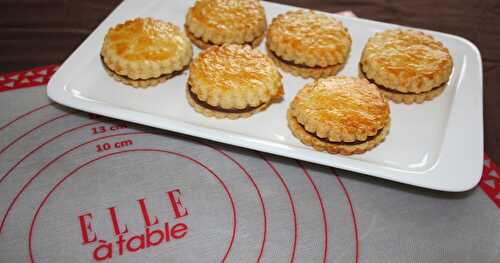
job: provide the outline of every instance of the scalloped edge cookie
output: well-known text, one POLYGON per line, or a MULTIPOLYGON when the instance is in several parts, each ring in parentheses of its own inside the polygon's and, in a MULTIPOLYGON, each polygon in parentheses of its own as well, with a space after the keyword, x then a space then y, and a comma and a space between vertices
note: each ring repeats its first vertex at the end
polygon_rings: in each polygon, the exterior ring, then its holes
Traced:
POLYGON ((376 134, 379 130, 383 128, 390 119, 390 108, 387 101, 376 86, 370 83, 365 79, 343 76, 334 77, 319 79, 306 84, 295 96, 289 106, 289 110, 297 120, 307 131, 317 135, 320 138, 325 138, 332 142, 344 142, 363 141, 367 138, 376 134), (364 114, 355 114, 360 110, 364 111, 364 114))
MULTIPOLYGON (((391 29, 376 33, 369 38, 363 49, 360 61, 362 70, 366 77, 375 83, 388 89, 398 91, 404 93, 412 93, 416 94, 430 91, 449 81, 453 68, 453 60, 449 51, 442 42, 438 41, 431 35, 417 30, 396 28, 398 29, 391 29), (434 63, 430 64, 424 71, 425 62, 419 63, 419 71, 406 66, 409 63, 401 62, 400 69, 395 69, 387 66, 383 56, 381 60, 379 53, 384 52, 386 46, 380 47, 388 41, 394 39, 405 39, 405 44, 414 48, 411 54, 413 58, 420 58, 425 55, 429 56, 433 55, 433 59, 438 60, 434 63), (409 72, 405 77, 404 72, 409 72), (434 68, 430 68, 431 64, 434 68), (436 65, 439 61, 439 66, 436 65), (426 53, 420 54, 425 51, 426 53)), ((408 54, 391 45, 391 55, 403 56, 408 54)), ((408 46, 403 46, 404 50, 409 50, 408 46)))
MULTIPOLYGON (((199 38, 198 38, 189 31, 185 25, 185 31, 188 37, 194 45, 195 44, 198 48, 202 49, 206 49, 209 48, 213 46, 219 46, 219 45, 203 41, 203 39, 199 38)), ((249 45, 253 47, 254 48, 258 47, 264 38, 265 34, 261 34, 263 35, 257 37, 252 41, 243 43, 242 45, 249 45)))
POLYGON ((388 89, 376 83, 372 80, 368 79, 360 67, 359 70, 359 77, 366 79, 371 83, 377 86, 380 92, 388 99, 396 103, 413 104, 415 103, 420 104, 425 102, 430 101, 442 94, 448 85, 447 83, 443 83, 443 84, 429 91, 424 92, 420 93, 405 93, 388 89))
POLYGON ((277 57, 269 48, 266 48, 267 54, 273 61, 276 64, 284 71, 292 74, 292 75, 304 78, 312 78, 317 79, 336 75, 346 64, 341 64, 333 65, 325 67, 315 67, 297 66, 292 62, 286 61, 282 59, 277 57))
MULTIPOLYGON (((350 53, 352 43, 352 39, 347 28, 343 24, 342 22, 330 16, 310 10, 302 10, 289 11, 281 14, 274 18, 267 32, 267 39, 266 44, 270 51, 272 51, 276 57, 286 62, 288 61, 298 65, 310 67, 324 67, 346 63, 350 53), (310 32, 302 35, 292 35, 287 27, 291 23, 297 22, 300 18, 318 21, 320 28, 324 28, 324 23, 327 23, 336 34, 336 38, 332 39, 332 43, 328 43, 328 45, 323 44, 319 46, 315 45, 317 39, 324 35, 319 29, 312 29, 308 31, 319 31, 315 34, 310 32), (306 35, 309 38, 315 35, 314 42, 304 38, 306 35)), ((301 24, 293 24, 293 26, 301 26, 301 24)))
MULTIPOLYGON (((243 11, 251 10, 257 14, 247 19, 254 19, 252 26, 246 21, 238 21, 245 25, 243 30, 236 30, 230 31, 221 29, 225 25, 220 25, 216 26, 204 23, 195 19, 194 15, 195 9, 203 8, 204 2, 212 2, 212 5, 218 1, 208 0, 204 0, 202 1, 196 1, 194 5, 189 8, 185 20, 185 28, 188 36, 196 45, 202 49, 204 49, 214 45, 231 44, 238 44, 243 45, 247 44, 256 47, 264 37, 267 25, 265 10, 260 1, 244 1, 248 7, 243 11)), ((222 0, 217 4, 224 5, 222 0)), ((225 14, 217 14, 222 16, 225 14)), ((250 14, 244 14, 247 16, 250 14)))
POLYGON ((178 72, 183 71, 190 62, 192 58, 192 45, 185 33, 177 26, 169 22, 151 18, 137 18, 132 20, 128 20, 117 25, 109 29, 105 37, 101 50, 101 59, 106 70, 114 79, 127 85, 143 88, 153 86, 165 81, 178 73, 178 72), (147 23, 162 23, 168 27, 172 28, 175 32, 175 36, 181 38, 182 42, 177 45, 177 51, 173 57, 160 60, 154 60, 146 59, 134 61, 124 58, 115 52, 114 48, 108 45, 108 35, 117 28, 121 28, 138 22, 147 23))
POLYGON ((214 46, 202 51, 190 66, 190 74, 188 78, 188 99, 192 106, 195 101, 197 106, 202 107, 207 110, 196 109, 205 115, 233 118, 245 117, 264 109, 263 105, 267 105, 283 97, 284 92, 281 74, 270 58, 258 50, 250 47, 234 44, 225 44, 221 46, 214 46), (214 111, 219 113, 214 115, 214 111))
POLYGON ((297 138, 304 144, 312 147, 316 150, 320 151, 324 151, 333 154, 340 154, 345 155, 360 154, 372 149, 383 141, 388 134, 390 129, 390 121, 373 137, 365 141, 359 143, 353 144, 338 142, 331 142, 324 139, 321 139, 305 130, 305 129, 297 120, 292 114, 289 108, 287 112, 288 125, 293 135, 297 138))
POLYGON ((104 64, 104 68, 107 74, 113 78, 115 80, 124 84, 137 88, 146 88, 157 85, 163 82, 172 77, 172 74, 168 74, 157 78, 146 79, 144 80, 138 79, 140 80, 134 80, 124 76, 119 75, 112 71, 105 65, 104 64))
MULTIPOLYGON (((272 101, 267 102, 260 105, 256 107, 249 111, 236 113, 220 111, 225 109, 221 109, 219 110, 207 108, 207 107, 199 104, 199 98, 198 101, 193 97, 194 93, 190 92, 189 87, 187 87, 186 92, 186 96, 189 104, 193 107, 195 111, 207 117, 213 117, 218 119, 222 119, 227 118, 232 120, 242 118, 248 118, 254 114, 264 110, 270 105, 272 101)), ((217 107, 212 107, 215 108, 217 107)))

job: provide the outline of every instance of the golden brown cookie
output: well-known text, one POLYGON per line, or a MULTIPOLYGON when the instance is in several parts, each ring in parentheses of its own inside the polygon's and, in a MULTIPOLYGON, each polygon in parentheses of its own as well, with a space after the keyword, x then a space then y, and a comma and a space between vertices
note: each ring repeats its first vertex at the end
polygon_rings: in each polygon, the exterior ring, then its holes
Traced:
POLYGON ((101 58, 107 72, 117 80, 126 84, 138 87, 146 87, 158 84, 181 71, 188 65, 192 57, 192 47, 191 43, 183 31, 178 27, 170 23, 151 18, 135 18, 137 19, 127 21, 112 28, 106 34, 101 51, 101 58))
POLYGON ((306 85, 298 93, 290 104, 288 111, 288 123, 293 134, 305 144, 312 146, 317 150, 344 154, 362 153, 374 147, 383 140, 389 131, 390 115, 389 105, 376 86, 363 79, 348 77, 330 77, 328 78, 320 79, 306 85))
POLYGON ((117 81, 124 83, 124 84, 132 86, 138 88, 146 88, 157 85, 158 84, 163 82, 172 77, 175 73, 163 75, 157 78, 141 79, 132 79, 126 76, 117 74, 110 69, 109 69, 107 65, 103 62, 104 68, 106 72, 110 76, 117 81))
POLYGON ((318 78, 335 75, 340 68, 346 63, 351 47, 351 37, 347 29, 341 22, 330 16, 312 11, 297 10, 288 12, 275 17, 268 29, 266 45, 270 54, 284 70, 298 76, 318 78))
POLYGON ((385 89, 384 94, 390 94, 386 97, 408 103, 415 102, 421 102, 423 98, 427 99, 431 99, 441 93, 449 79, 452 72, 453 64, 452 58, 447 48, 440 42, 431 36, 419 31, 408 29, 392 29, 377 33, 368 40, 363 51, 360 63, 360 68, 365 77, 385 89), (408 95, 403 99, 402 95, 408 95))
POLYGON ((273 60, 273 62, 285 71, 290 73, 295 76, 299 76, 305 78, 314 78, 316 79, 335 75, 341 69, 342 69, 345 64, 338 64, 330 66, 324 67, 310 67, 302 65, 298 65, 288 61, 283 60, 278 57, 271 51, 267 48, 267 53, 269 57, 273 60))
MULTIPOLYGON (((191 32, 190 33, 186 27, 186 33, 188 37, 195 45, 201 49, 205 49, 210 47, 214 45, 213 43, 209 43, 205 42, 200 38, 196 38, 191 32)), ((254 41, 245 44, 251 45, 252 47, 256 47, 260 44, 264 37, 264 34, 260 35, 262 36, 256 38, 254 41)))
POLYGON ((338 142, 333 142, 323 139, 319 138, 313 134, 308 132, 304 128, 291 114, 290 110, 288 110, 287 119, 288 117, 288 123, 291 130, 295 137, 296 137, 303 143, 310 146, 319 151, 325 151, 329 153, 336 154, 341 154, 345 155, 358 154, 363 153, 373 148, 383 141, 387 135, 389 131, 390 127, 390 122, 378 133, 365 141, 352 143, 338 142))
POLYGON ((264 109, 275 100, 281 99, 284 93, 282 82, 282 77, 273 63, 266 55, 248 45, 244 46, 233 44, 218 46, 214 46, 202 51, 196 59, 190 64, 190 74, 188 79, 187 94, 188 102, 199 112, 208 117, 227 118, 233 119, 237 118, 248 117, 254 113, 264 109))
POLYGON ((246 44, 257 47, 263 38, 266 27, 266 23, 265 10, 259 0, 197 0, 195 4, 188 11, 186 17, 185 26, 188 37, 199 47, 204 49, 214 45, 231 44, 246 44))
POLYGON ((414 93, 401 93, 386 89, 380 89, 381 93, 387 98, 397 103, 401 103, 410 104, 416 103, 420 104, 426 101, 429 101, 440 95, 448 85, 444 84, 431 90, 426 92, 416 94, 414 93))
POLYGON ((414 93, 408 92, 404 93, 396 90, 388 89, 376 83, 372 80, 367 78, 360 68, 359 71, 359 77, 367 79, 371 83, 377 86, 382 94, 387 98, 397 103, 401 103, 410 104, 416 103, 420 104, 426 101, 429 101, 440 95, 443 92, 447 85, 447 82, 429 91, 418 93, 414 93))

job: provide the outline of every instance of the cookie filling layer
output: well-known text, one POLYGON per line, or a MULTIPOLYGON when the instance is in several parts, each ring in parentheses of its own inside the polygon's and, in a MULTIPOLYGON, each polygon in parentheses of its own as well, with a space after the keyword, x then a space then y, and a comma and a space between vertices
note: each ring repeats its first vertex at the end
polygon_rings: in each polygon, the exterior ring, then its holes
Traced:
MULTIPOLYGON (((197 37, 189 30, 187 26, 185 26, 185 30, 187 35, 191 38, 198 41, 205 43, 204 44, 213 46, 222 45, 220 44, 216 44, 210 41, 211 40, 206 41, 201 38, 202 37, 197 37)), ((244 43, 240 45, 248 45, 253 46, 255 40, 259 38, 258 36, 251 41, 244 42, 244 43)))
POLYGON ((374 139, 378 136, 380 135, 383 130, 383 128, 378 130, 376 134, 371 136, 368 136, 366 140, 362 141, 357 140, 352 142, 346 142, 342 141, 338 142, 333 142, 325 138, 318 137, 317 134, 307 131, 303 125, 299 122, 297 121, 295 117, 294 116, 295 121, 303 130, 312 136, 321 141, 329 144, 336 145, 344 145, 348 146, 359 145, 367 142, 374 139))
POLYGON ((188 83, 188 89, 190 97, 192 98, 195 103, 201 106, 210 110, 215 111, 226 113, 238 113, 236 114, 251 112, 255 110, 264 105, 264 103, 254 107, 253 106, 249 106, 245 108, 241 109, 226 109, 219 107, 213 106, 204 101, 201 101, 195 93, 191 91, 191 87, 188 83))
POLYGON ((268 50, 271 54, 273 56, 278 60, 283 63, 288 65, 300 68, 309 69, 324 69, 330 67, 335 67, 339 65, 341 64, 329 65, 325 67, 318 66, 314 66, 312 67, 305 64, 298 64, 292 61, 286 60, 281 57, 275 53, 275 52, 268 48, 268 50))
POLYGON ((428 91, 423 92, 419 93, 413 92, 403 92, 396 90, 388 88, 377 83, 374 80, 367 77, 365 72, 363 71, 361 65, 359 68, 360 75, 364 78, 367 79, 370 83, 376 85, 377 87, 378 88, 387 92, 404 95, 416 95, 425 94, 436 90, 443 87, 447 83, 444 83, 428 91))
POLYGON ((107 70, 120 77, 127 80, 132 81, 144 81, 155 80, 159 80, 165 77, 172 77, 181 73, 184 69, 178 71, 174 71, 170 73, 166 74, 163 74, 157 77, 145 79, 133 79, 129 77, 126 75, 120 74, 111 69, 104 61, 104 59, 102 55, 101 54, 100 58, 103 65, 107 70))

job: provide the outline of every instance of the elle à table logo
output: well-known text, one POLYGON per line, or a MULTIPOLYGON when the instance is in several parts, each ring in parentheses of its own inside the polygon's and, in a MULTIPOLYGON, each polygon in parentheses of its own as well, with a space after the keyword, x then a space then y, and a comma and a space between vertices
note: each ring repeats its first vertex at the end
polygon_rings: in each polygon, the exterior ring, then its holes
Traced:
POLYGON ((160 223, 157 215, 154 215, 148 210, 145 197, 137 200, 137 212, 144 221, 144 231, 142 234, 130 235, 126 222, 122 222, 117 214, 117 206, 108 207, 106 213, 109 226, 113 230, 114 240, 109 241, 101 239, 95 229, 93 223, 95 219, 92 212, 85 213, 78 216, 79 225, 81 230, 82 244, 84 246, 97 243, 92 253, 93 260, 102 261, 118 256, 122 256, 128 253, 133 253, 168 242, 184 238, 188 233, 188 225, 179 221, 189 216, 188 209, 183 206, 180 189, 176 189, 167 191, 164 199, 166 204, 174 216, 171 220, 160 223))

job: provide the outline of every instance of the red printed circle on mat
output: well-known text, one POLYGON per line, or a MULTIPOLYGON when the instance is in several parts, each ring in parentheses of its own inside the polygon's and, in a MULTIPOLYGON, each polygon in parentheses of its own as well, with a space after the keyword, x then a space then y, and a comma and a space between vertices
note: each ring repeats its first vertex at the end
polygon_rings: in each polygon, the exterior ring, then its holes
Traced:
POLYGON ((300 161, 296 161, 297 163, 302 169, 304 173, 312 187, 318 199, 320 206, 322 214, 323 227, 324 233, 324 242, 323 259, 323 263, 325 263, 327 259, 328 247, 328 225, 326 217, 326 214, 322 197, 314 181, 309 173, 305 167, 300 161))
POLYGON ((256 262, 258 263, 261 261, 263 254, 267 236, 267 219, 266 212, 265 203, 260 190, 254 179, 244 166, 235 159, 228 154, 222 150, 216 148, 202 142, 198 142, 218 152, 229 159, 233 162, 244 172, 251 182, 251 183, 256 190, 258 195, 260 204, 262 209, 263 217, 264 228, 263 233, 263 237, 260 248, 258 257, 256 262))
MULTIPOLYGON (((262 240, 261 250, 260 251, 258 260, 260 259, 262 255, 265 242, 266 230, 266 226, 264 226, 264 237, 262 240)), ((108 136, 102 137, 105 138, 127 135, 144 134, 146 134, 142 132, 134 132, 130 133, 118 134, 112 136, 108 136)), ((229 156, 226 156, 230 159, 237 164, 240 168, 244 170, 245 168, 235 160, 233 159, 229 156)), ((263 202, 264 200, 262 199, 262 205, 264 221, 264 224, 266 224, 265 214, 265 210, 263 202)), ((214 147, 204 144, 207 146, 223 154, 224 154, 222 150, 215 149, 214 147)), ((98 138, 98 139, 90 141, 94 142, 102 138, 98 138)), ((251 175, 250 175, 245 171, 246 175, 251 177, 251 175)), ((259 194, 259 199, 263 197, 259 194)), ((260 192, 257 188, 257 190, 258 194, 260 192)), ((356 251, 357 249, 357 241, 356 243, 356 251)), ((254 180, 250 179, 250 182, 254 180)), ((151 135, 149 134, 145 133, 147 134, 145 135, 151 135)), ((87 144, 89 143, 85 143, 83 144, 87 144)), ((78 148, 79 146, 75 147, 78 148)), ((356 255, 357 257, 357 252, 356 255)))
POLYGON ((22 119, 27 116, 28 116, 32 114, 49 106, 54 105, 51 103, 49 103, 35 108, 14 118, 1 126, 0 127, 0 132, 2 131, 11 125, 22 119))
POLYGON ((290 263, 294 262, 298 237, 298 228, 296 210, 295 204, 288 186, 280 172, 276 169, 272 163, 265 157, 265 155, 259 152, 260 153, 258 153, 262 160, 270 167, 273 172, 278 178, 283 187, 287 194, 289 203, 292 211, 292 215, 294 231, 294 237, 292 243, 292 250, 290 258, 290 263))
POLYGON ((31 129, 19 136, 8 144, 3 148, 0 151, 0 155, 4 153, 7 150, 13 145, 31 133, 36 130, 40 128, 57 120, 67 117, 71 115, 71 113, 65 113, 50 119, 42 123, 31 129))
POLYGON ((190 157, 186 155, 171 151, 155 149, 134 149, 132 150, 126 150, 112 153, 101 156, 85 163, 79 166, 73 170, 67 175, 58 182, 48 193, 42 201, 38 207, 34 215, 30 226, 28 240, 28 244, 29 254, 31 262, 35 262, 35 260, 32 251, 32 237, 34 228, 38 215, 45 204, 52 194, 70 177, 75 174, 80 170, 85 167, 98 161, 106 158, 112 156, 125 153, 136 152, 154 152, 159 153, 170 154, 190 161, 201 167, 211 174, 219 183, 226 193, 231 205, 233 220, 232 234, 229 243, 228 247, 221 262, 225 262, 229 254, 233 244, 235 238, 237 221, 236 220, 236 212, 233 198, 227 187, 220 177, 208 167, 199 161, 190 157))
MULTIPOLYGON (((322 262, 327 262, 328 250, 329 252, 328 224, 324 202, 320 191, 309 172, 301 161, 295 161, 301 169, 316 196, 321 212, 321 218, 323 225, 323 237, 324 245, 322 253, 322 262)), ((281 182, 286 191, 289 195, 289 200, 292 211, 294 226, 294 239, 292 242, 292 251, 290 259, 290 262, 294 262, 297 243, 299 237, 298 234, 297 216, 293 199, 288 188, 287 184, 279 170, 265 157, 265 155, 260 153, 260 157, 267 163, 281 182)), ((345 200, 352 218, 353 225, 354 239, 355 246, 354 247, 354 262, 358 263, 359 257, 359 247, 358 230, 354 208, 349 194, 346 188, 338 176, 334 174, 340 189, 343 193, 346 199, 345 200)))
POLYGON ((344 193, 346 199, 348 203, 350 209, 352 222, 353 226, 354 235, 355 249, 355 263, 358 263, 359 257, 359 241, 358 226, 356 218, 355 211, 350 195, 341 179, 340 178, 335 172, 333 168, 332 167, 332 171, 336 178, 338 183, 341 187, 344 193))
MULTIPOLYGON (((105 139, 128 135, 153 135, 158 136, 160 135, 141 132, 125 132, 127 133, 116 134, 93 139, 89 141, 80 144, 64 152, 49 162, 30 178, 28 182, 23 185, 11 202, 8 209, 4 215, 2 221, 0 228, 0 233, 8 216, 10 211, 14 206, 19 198, 30 185, 36 179, 50 166, 63 157, 77 149, 81 148, 83 146, 105 139)), ((262 209, 262 214, 264 227, 263 232, 263 236, 258 257, 256 262, 260 262, 263 254, 267 233, 267 223, 265 203, 259 188, 252 176, 241 163, 222 150, 214 147, 203 142, 197 141, 200 144, 204 145, 220 154, 230 160, 246 175, 258 194, 258 198, 262 209)), ((44 145, 59 137, 79 128, 87 126, 98 122, 89 123, 66 131, 56 136, 33 150, 30 154, 35 152, 44 145)))
MULTIPOLYGON (((20 163, 21 163, 34 153, 46 145, 63 136, 67 134, 80 129, 86 127, 100 123, 100 121, 97 121, 93 122, 87 123, 65 131, 55 136, 44 142, 32 150, 27 154, 25 155, 17 162, 10 168, 9 168, 5 174, 0 177, 0 184, 18 167, 20 163)), ((4 216, 0 224, 0 234, 4 223, 5 218, 4 216)), ((10 206, 8 210, 10 210, 10 206)))

